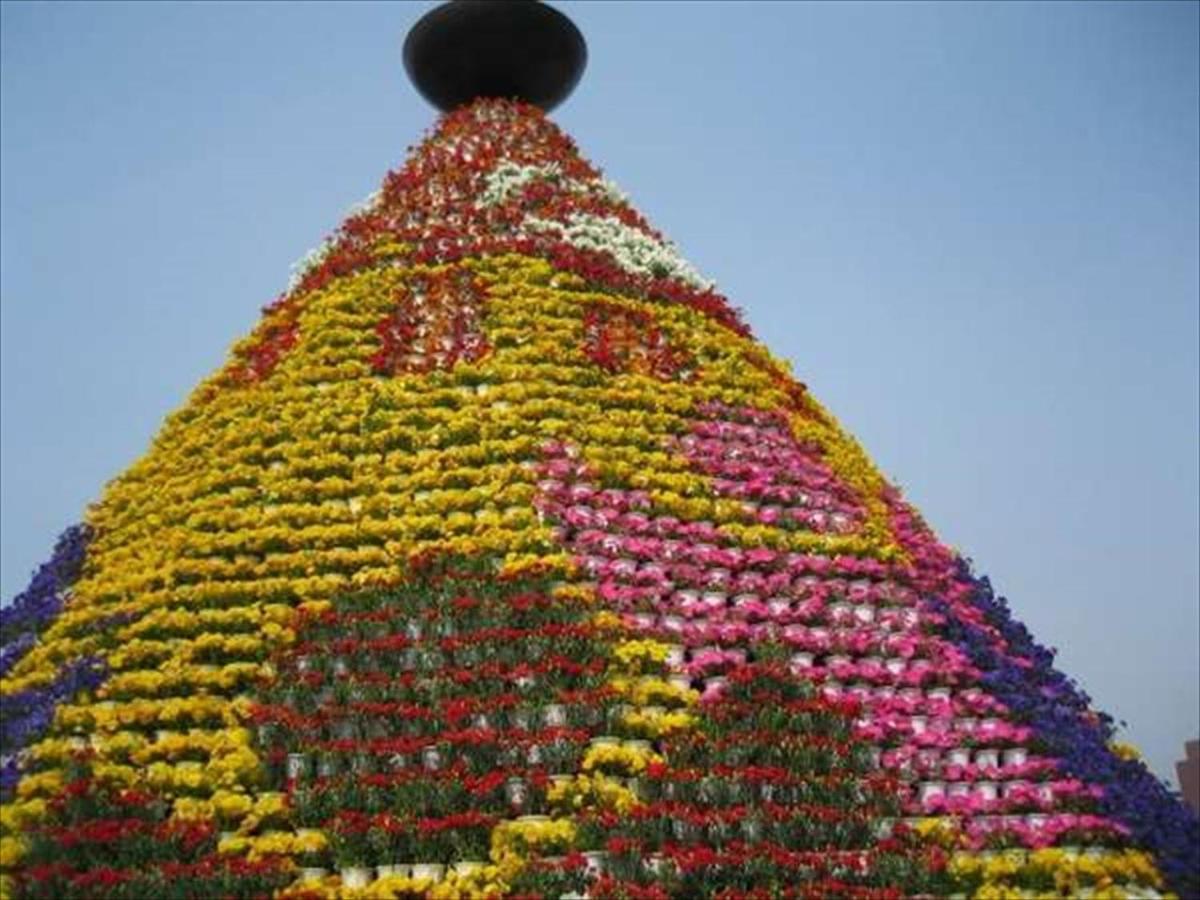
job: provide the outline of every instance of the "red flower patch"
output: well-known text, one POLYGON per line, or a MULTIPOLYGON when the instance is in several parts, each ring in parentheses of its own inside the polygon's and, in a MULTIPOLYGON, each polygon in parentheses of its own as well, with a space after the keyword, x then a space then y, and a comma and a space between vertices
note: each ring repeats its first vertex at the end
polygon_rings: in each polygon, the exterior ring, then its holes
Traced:
POLYGON ((415 278, 401 290, 395 310, 376 327, 382 346, 372 359, 372 367, 377 374, 423 373, 438 369, 449 369, 461 361, 476 362, 490 350, 481 328, 485 290, 483 283, 466 267, 455 267, 442 272, 415 278))
POLYGON ((648 313, 630 309, 614 304, 597 302, 589 305, 584 320, 584 352, 596 365, 611 373, 633 373, 650 376, 664 380, 687 380, 695 376, 694 360, 684 351, 676 348, 648 313))

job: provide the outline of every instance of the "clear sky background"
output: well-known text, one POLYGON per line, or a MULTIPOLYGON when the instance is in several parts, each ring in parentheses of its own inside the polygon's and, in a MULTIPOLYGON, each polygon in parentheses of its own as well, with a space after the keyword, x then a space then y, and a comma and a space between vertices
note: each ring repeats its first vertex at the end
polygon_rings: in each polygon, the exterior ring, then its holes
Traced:
MULTIPOLYGON (((1102 707, 1123 720, 1157 772, 1171 779, 1185 739, 1200 735, 1200 574, 1198 566, 1200 76, 1197 3, 786 4, 559 2, 589 40, 590 64, 578 90, 553 116, 709 278, 746 311, 751 326, 860 440, 947 541, 965 551, 1102 707)), ((0 595, 7 602, 105 483, 143 452, 158 425, 286 284, 289 268, 395 167, 435 117, 404 77, 399 49, 407 29, 431 4, 3 3, 0 55, 0 595)))

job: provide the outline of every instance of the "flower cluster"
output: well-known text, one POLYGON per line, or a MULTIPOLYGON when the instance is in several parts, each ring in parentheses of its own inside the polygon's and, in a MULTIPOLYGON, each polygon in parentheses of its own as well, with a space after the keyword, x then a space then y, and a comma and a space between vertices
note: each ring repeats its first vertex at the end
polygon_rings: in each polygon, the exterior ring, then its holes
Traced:
POLYGON ((10 605, 0 610, 0 677, 7 675, 14 665, 32 646, 38 634, 61 611, 66 591, 82 569, 87 544, 90 538, 90 529, 85 525, 77 525, 69 528, 59 536, 51 558, 37 569, 26 589, 16 596, 10 605))
POLYGON ((481 305, 483 289, 477 277, 467 268, 451 268, 411 282, 398 299, 395 311, 376 327, 382 346, 372 362, 373 369, 379 374, 418 373, 451 368, 460 361, 475 362, 487 352, 488 346, 480 331, 481 305))
POLYGON ((694 366, 685 352, 677 348, 655 323, 650 315, 640 310, 623 307, 611 302, 590 304, 584 316, 584 349, 589 359, 602 369, 613 374, 624 372, 650 376, 663 380, 689 377, 694 366))
POLYGON ((25 864, 15 883, 16 895, 22 898, 101 897, 135 900, 149 896, 171 896, 199 900, 215 896, 262 896, 288 883, 293 878, 290 860, 278 855, 250 861, 217 855, 217 837, 211 822, 176 818, 162 795, 141 790, 117 788, 97 780, 86 754, 78 754, 68 767, 68 779, 40 811, 22 838, 25 864))
POLYGON ((535 108, 487 99, 453 112, 302 267, 250 336, 166 423, 147 455, 118 478, 3 623, 4 785, 22 777, 0 823, 0 875, 31 896, 210 896, 353 897, 541 895, 893 897, 935 893, 1065 892, 1139 896, 1194 891, 1196 824, 1136 760, 1110 750, 1111 727, 992 595, 899 499, 857 444, 748 332, 731 308, 535 108), (81 751, 89 752, 87 776, 72 774, 81 751), (134 788, 145 810, 121 808, 134 788))

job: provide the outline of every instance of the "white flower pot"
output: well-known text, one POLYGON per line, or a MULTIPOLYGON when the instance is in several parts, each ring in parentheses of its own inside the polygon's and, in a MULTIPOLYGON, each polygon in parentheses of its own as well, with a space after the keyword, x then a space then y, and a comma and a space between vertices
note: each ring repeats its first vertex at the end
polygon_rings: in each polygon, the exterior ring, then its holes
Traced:
POLYGON ((682 675, 673 675, 668 679, 668 683, 677 690, 691 690, 691 680, 689 677, 682 675))
POLYGON ((343 888, 351 889, 357 889, 365 887, 372 881, 372 872, 369 867, 361 866, 352 866, 339 869, 343 888))
POLYGON ((1028 759, 1028 751, 1022 747, 1007 748, 1003 753, 1003 763, 1006 767, 1010 766, 1014 767, 1024 765, 1028 759))
POLYGON ((660 875, 668 872, 671 863, 662 853, 654 853, 646 858, 644 864, 647 871, 654 875, 660 875))
POLYGON ((673 615, 665 615, 660 620, 660 625, 662 629, 673 634, 679 634, 683 629, 683 618, 673 615))
POLYGON ((453 873, 459 876, 468 876, 483 869, 484 865, 483 861, 467 860, 455 862, 452 867, 453 873))
POLYGON ((567 723, 567 719, 565 707, 559 704, 551 704, 544 707, 542 711, 542 721, 546 728, 557 728, 564 727, 567 723))
POLYGON ((523 779, 515 777, 508 779, 505 785, 505 797, 510 806, 517 808, 524 806, 528 798, 528 790, 523 779))
POLYGON ((434 882, 438 882, 442 880, 445 870, 445 866, 441 864, 425 863, 414 863, 411 870, 413 879, 427 879, 434 882))
POLYGON ((976 751, 974 758, 975 766, 982 768, 998 768, 1000 759, 999 751, 995 749, 982 749, 976 751))
POLYGON ((441 767, 442 759, 441 753, 439 749, 436 745, 429 745, 424 748, 422 752, 422 763, 425 769, 435 771, 441 767))
POLYGON ((969 749, 960 747, 949 750, 946 759, 946 764, 954 766, 965 766, 971 763, 971 752, 969 749))
POLYGON ((323 879, 328 873, 327 869, 320 867, 306 867, 301 869, 300 881, 311 881, 323 879))
POLYGON ((607 859, 607 853, 602 851, 590 851, 584 853, 587 873, 591 876, 598 877, 604 873, 607 859))
POLYGON ((944 796, 946 792, 946 787, 944 783, 939 781, 929 781, 919 783, 918 788, 918 799, 920 803, 924 804, 932 798, 937 797, 944 796))
POLYGON ((307 755, 303 753, 289 753, 287 757, 287 763, 286 772, 288 780, 297 780, 303 778, 307 771, 308 764, 307 755))
POLYGON ((975 794, 981 799, 987 801, 993 801, 997 799, 998 795, 998 786, 995 782, 985 781, 980 781, 975 784, 975 794))

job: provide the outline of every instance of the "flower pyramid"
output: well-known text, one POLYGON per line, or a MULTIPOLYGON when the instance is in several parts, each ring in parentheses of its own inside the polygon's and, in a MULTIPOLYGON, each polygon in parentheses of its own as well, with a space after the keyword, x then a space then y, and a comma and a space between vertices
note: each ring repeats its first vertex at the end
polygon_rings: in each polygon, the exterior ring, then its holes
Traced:
POLYGON ((1111 743, 1112 728, 963 559, 942 545, 838 423, 751 334, 730 305, 535 106, 487 98, 454 110, 298 270, 288 290, 161 430, 147 454, 111 484, 2 617, 3 895, 17 897, 799 896, 884 898, 918 895, 1152 897, 1200 892, 1196 820, 1129 749, 1111 743))

